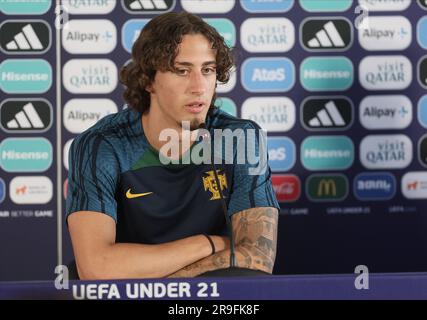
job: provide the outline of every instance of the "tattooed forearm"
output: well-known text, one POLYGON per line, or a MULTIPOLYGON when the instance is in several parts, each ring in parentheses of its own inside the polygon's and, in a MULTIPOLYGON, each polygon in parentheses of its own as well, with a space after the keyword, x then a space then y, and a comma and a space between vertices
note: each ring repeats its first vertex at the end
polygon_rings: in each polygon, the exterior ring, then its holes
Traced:
POLYGON ((242 259, 243 265, 238 266, 262 270, 271 273, 273 269, 276 254, 277 242, 277 235, 278 213, 277 209, 269 207, 264 207, 260 208, 254 208, 240 212, 233 216, 233 227, 237 251, 242 255, 242 259))

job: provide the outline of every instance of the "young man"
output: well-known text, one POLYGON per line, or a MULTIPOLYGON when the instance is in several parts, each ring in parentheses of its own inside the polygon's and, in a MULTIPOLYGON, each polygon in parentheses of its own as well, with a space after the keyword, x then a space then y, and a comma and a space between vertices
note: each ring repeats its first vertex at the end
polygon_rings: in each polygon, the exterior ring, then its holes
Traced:
MULTIPOLYGON (((276 253, 278 206, 271 184, 269 168, 259 175, 249 175, 247 164, 216 164, 220 187, 216 183, 211 164, 162 164, 160 157, 175 159, 171 153, 161 151, 166 143, 161 137, 165 129, 173 130, 179 134, 179 158, 191 154, 190 145, 185 146, 183 141, 189 132, 195 133, 203 122, 210 133, 215 129, 260 129, 254 123, 227 115, 214 106, 216 82, 227 82, 233 61, 230 51, 217 31, 197 16, 187 13, 166 13, 153 19, 146 25, 132 48, 132 61, 121 70, 121 81, 125 86, 124 96, 129 108, 106 117, 76 138, 71 146, 69 162, 69 186, 67 202, 67 220, 80 279, 102 279, 176 277, 192 277, 208 271, 229 267, 230 245, 219 193, 220 188, 226 201, 228 213, 232 220, 238 266, 272 273, 276 253)), ((248 141, 253 147, 258 148, 259 141, 248 141)))

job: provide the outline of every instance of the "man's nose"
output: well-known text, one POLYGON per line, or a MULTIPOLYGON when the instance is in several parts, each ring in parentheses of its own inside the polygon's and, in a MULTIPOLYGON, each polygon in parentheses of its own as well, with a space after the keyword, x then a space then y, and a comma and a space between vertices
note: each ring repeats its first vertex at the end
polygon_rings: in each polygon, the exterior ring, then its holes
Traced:
POLYGON ((206 80, 201 72, 192 72, 190 78, 190 84, 189 89, 192 94, 203 95, 206 91, 206 80))

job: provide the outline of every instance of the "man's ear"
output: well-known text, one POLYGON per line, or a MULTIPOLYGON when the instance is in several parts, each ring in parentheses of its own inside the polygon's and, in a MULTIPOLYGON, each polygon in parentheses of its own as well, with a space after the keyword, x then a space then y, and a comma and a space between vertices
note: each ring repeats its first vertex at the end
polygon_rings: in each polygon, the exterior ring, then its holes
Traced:
POLYGON ((151 83, 149 86, 148 84, 145 88, 146 91, 150 93, 155 93, 154 89, 151 83))

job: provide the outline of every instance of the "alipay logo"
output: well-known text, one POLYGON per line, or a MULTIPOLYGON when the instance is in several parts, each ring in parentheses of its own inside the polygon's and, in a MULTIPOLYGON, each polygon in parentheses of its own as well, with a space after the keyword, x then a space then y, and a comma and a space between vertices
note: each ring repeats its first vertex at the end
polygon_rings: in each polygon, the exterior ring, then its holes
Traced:
POLYGON ((116 104, 111 99, 72 99, 66 103, 63 112, 63 122, 66 129, 72 133, 80 133, 86 130, 98 122, 99 120, 108 115, 118 111, 116 104))
POLYGON ((322 201, 342 201, 347 197, 349 189, 349 184, 347 179, 344 175, 340 174, 330 174, 326 175, 313 174, 307 179, 306 184, 306 190, 307 196, 310 200, 315 202, 322 201))
POLYGON ((117 31, 115 26, 111 21, 102 19, 94 20, 87 20, 89 19, 79 20, 71 20, 66 23, 62 31, 62 40, 64 49, 68 52, 74 54, 106 54, 112 52, 116 46, 117 42, 117 31))
POLYGON ((295 105, 292 100, 286 97, 254 97, 246 100, 242 106, 242 118, 252 120, 259 124, 265 130, 273 132, 282 132, 289 131, 294 126, 296 119, 296 110, 295 105))
POLYGON ((141 14, 147 14, 162 13, 170 11, 175 7, 176 0, 122 0, 122 4, 125 10, 130 13, 141 14))
POLYGON ((308 130, 316 131, 337 130, 346 130, 353 124, 354 114, 352 102, 347 97, 332 97, 328 98, 320 97, 310 97, 303 101, 301 109, 301 118, 303 126, 308 130))
POLYGON ((418 120, 422 127, 427 128, 427 95, 425 95, 419 100, 418 105, 418 120))
POLYGON ((403 95, 380 95, 376 96, 367 96, 361 101, 359 109, 360 123, 366 128, 372 130, 397 129, 404 129, 408 127, 412 121, 413 117, 412 106, 411 100, 407 97, 403 95))
POLYGON ((289 91, 293 86, 295 82, 295 68, 293 62, 286 58, 249 58, 243 63, 241 76, 242 78, 242 84, 245 89, 250 92, 282 92, 289 91))
POLYGON ((296 158, 296 150, 294 142, 290 139, 285 137, 268 137, 267 142, 268 147, 269 165, 273 173, 274 172, 282 172, 290 170, 294 166, 296 158))
POLYGON ((300 67, 300 77, 302 86, 309 91, 344 91, 351 87, 353 83, 354 72, 352 63, 348 58, 342 57, 310 57, 303 61, 300 67))
POLYGON ((64 0, 62 0, 62 4, 67 10, 71 14, 89 15, 90 14, 107 14, 111 12, 116 7, 117 0, 88 1, 64 0))
POLYGON ((301 145, 301 161, 304 167, 309 170, 343 170, 349 168, 352 164, 354 160, 354 146, 352 140, 344 136, 311 136, 304 140, 301 145))
POLYGON ((0 65, 0 88, 7 93, 44 93, 49 90, 52 84, 52 70, 51 66, 47 61, 39 59, 10 59, 3 61, 0 65))
POLYGON ((388 173, 379 172, 377 173, 362 173, 357 176, 354 180, 354 194, 357 199, 364 201, 371 201, 388 200, 394 197, 396 190, 396 179, 392 174, 388 173))
POLYGON ((236 42, 236 30, 235 26, 232 21, 228 19, 220 18, 216 18, 214 19, 204 19, 208 24, 215 28, 220 35, 224 38, 224 40, 228 47, 234 47, 236 42))
POLYGON ((286 18, 249 18, 243 22, 240 29, 241 33, 240 37, 241 39, 241 43, 244 49, 249 52, 281 52, 281 53, 289 51, 294 46, 295 40, 295 28, 292 22, 286 18))
POLYGON ((352 3, 352 0, 337 0, 339 1, 331 0, 299 0, 301 7, 305 10, 309 12, 342 12, 347 10, 351 7, 352 3))
POLYGON ((7 54, 41 54, 46 52, 51 46, 51 30, 49 25, 45 22, 41 20, 27 20, 23 21, 19 20, 8 20, 0 25, 0 32, 2 36, 0 39, 0 49, 7 54))
POLYGON ((66 63, 63 68, 63 82, 65 89, 71 93, 82 94, 111 93, 116 88, 118 80, 117 77, 118 71, 115 63, 107 59, 73 59, 66 63))
POLYGON ((411 140, 405 135, 398 134, 396 135, 371 135, 364 138, 360 144, 360 160, 363 166, 369 169, 402 169, 407 167, 411 163, 413 156, 413 148, 411 140))
POLYGON ((363 87, 368 90, 397 90, 406 88, 412 83, 412 65, 409 59, 404 56, 367 56, 361 62, 359 68, 359 79, 363 87))
POLYGON ((41 138, 6 138, 0 145, 0 167, 7 172, 42 172, 47 170, 51 165, 53 156, 52 145, 47 139, 41 138))
POLYGON ((240 0, 240 3, 243 9, 251 13, 272 13, 287 12, 292 8, 294 4, 294 0, 275 0, 271 1, 259 0, 240 0))
POLYGON ((181 0, 181 4, 184 10, 193 13, 226 13, 232 10, 235 5, 235 0, 196 0, 198 1, 190 0, 181 0))
POLYGON ((9 0, 2 0, 0 3, 0 11, 5 14, 10 15, 41 15, 47 12, 50 8, 52 4, 53 0, 27 0, 23 1, 9 0))
POLYGON ((141 31, 150 20, 148 19, 133 19, 128 21, 127 21, 122 28, 122 43, 123 47, 127 52, 131 53, 134 42, 136 41, 139 36, 141 31))
POLYGON ((46 204, 52 199, 53 195, 53 186, 52 182, 48 177, 42 176, 18 176, 13 179, 10 183, 9 190, 9 195, 12 201, 16 204, 46 204))
POLYGON ((372 11, 402 11, 408 8, 411 3, 412 0, 359 0, 359 4, 367 9, 367 10, 372 11))
POLYGON ((350 22, 345 18, 311 18, 303 21, 301 25, 300 40, 303 47, 309 51, 343 51, 348 49, 352 45, 353 39, 353 30, 350 22))
POLYGON ((364 28, 359 28, 358 32, 360 45, 365 49, 372 51, 399 50, 404 50, 412 43, 412 26, 409 20, 402 16, 378 16, 376 17, 366 17, 366 23, 363 24, 364 28))
POLYGON ((50 102, 44 99, 6 99, 0 106, 0 126, 4 131, 12 133, 35 133, 44 132, 51 128, 53 111, 50 102))
POLYGON ((405 174, 402 178, 401 185, 401 189, 404 196, 408 199, 427 199, 427 172, 419 171, 421 172, 409 172, 405 174))

